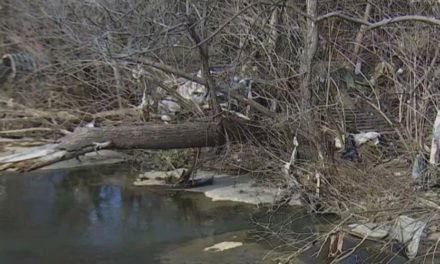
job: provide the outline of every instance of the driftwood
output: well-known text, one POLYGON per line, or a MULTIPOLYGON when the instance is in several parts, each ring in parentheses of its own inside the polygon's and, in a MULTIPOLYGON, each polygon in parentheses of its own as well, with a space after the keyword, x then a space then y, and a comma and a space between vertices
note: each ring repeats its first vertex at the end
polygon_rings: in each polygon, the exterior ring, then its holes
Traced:
POLYGON ((198 122, 175 124, 147 124, 136 126, 104 127, 102 128, 79 128, 73 133, 62 138, 56 143, 30 149, 20 153, 0 158, 0 170, 27 171, 33 170, 64 160, 70 159, 89 152, 97 151, 100 149, 165 149, 196 148, 222 145, 226 142, 226 138, 231 141, 241 141, 251 130, 254 137, 258 132, 258 127, 240 120, 228 119, 223 119, 218 122, 198 122))
MULTIPOLYGON (((131 120, 137 121, 145 119, 145 114, 141 108, 137 107, 127 108, 123 108, 115 110, 104 111, 96 113, 81 113, 77 111, 46 111, 28 107, 4 98, 0 97, 0 112, 2 115, 0 121, 0 130, 9 130, 32 129, 37 127, 55 125, 62 123, 66 128, 66 124, 70 124, 82 122, 89 122, 94 120, 98 121, 99 120, 113 121, 122 119, 127 120, 128 117, 131 120)), ((148 113, 148 119, 160 119, 159 115, 151 113, 148 113)), ((60 133, 67 134, 64 130, 60 133)), ((7 131, 3 131, 3 134, 7 134, 7 131)), ((14 131, 9 132, 14 134, 14 131)))

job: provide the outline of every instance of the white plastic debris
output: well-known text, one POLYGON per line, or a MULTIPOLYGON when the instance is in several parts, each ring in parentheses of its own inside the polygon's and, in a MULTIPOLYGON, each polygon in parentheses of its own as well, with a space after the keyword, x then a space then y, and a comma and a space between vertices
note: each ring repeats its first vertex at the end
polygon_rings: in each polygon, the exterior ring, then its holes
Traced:
MULTIPOLYGON (((185 99, 187 100, 191 100, 196 103, 196 104, 201 105, 203 104, 205 99, 208 92, 205 86, 195 82, 187 80, 183 83, 177 86, 177 93, 185 99)), ((197 72, 197 77, 202 77, 201 71, 197 72)))
POLYGON ((432 142, 431 146, 429 163, 433 165, 437 165, 439 161, 440 141, 440 110, 438 110, 437 113, 433 128, 433 133, 432 142))
POLYGON ((338 150, 339 149, 343 148, 343 144, 340 138, 339 137, 335 137, 334 142, 335 142, 335 146, 338 150))
MULTIPOLYGON (((380 133, 371 131, 372 132, 366 132, 355 134, 353 134, 356 145, 357 146, 359 146, 371 140, 374 140, 374 144, 376 145, 379 144, 379 139, 381 135, 380 133)), ((344 147, 344 144, 341 139, 342 138, 336 137, 334 139, 335 148, 340 149, 344 147)))
POLYGON ((84 127, 89 128, 94 128, 95 126, 95 120, 90 121, 92 122, 86 123, 84 127))
POLYGON ((354 138, 357 146, 359 146, 371 140, 374 140, 374 144, 376 145, 380 143, 379 142, 380 133, 376 132, 363 132, 365 133, 354 134, 354 138))
POLYGON ((411 175, 412 180, 416 181, 417 180, 421 179, 426 169, 426 161, 422 152, 419 152, 416 156, 416 157, 413 164, 411 175))
POLYGON ((420 242, 421 237, 424 229, 425 229, 426 223, 419 221, 407 216, 402 215, 397 218, 395 222, 390 231, 390 235, 392 239, 395 239, 402 243, 406 245, 406 254, 410 260, 415 258, 417 254, 420 242))
POLYGON ((353 224, 349 225, 352 234, 363 238, 364 237, 371 239, 381 239, 385 238, 388 234, 387 230, 373 223, 368 223, 364 224, 353 224))
POLYGON ((225 241, 216 244, 210 247, 205 248, 204 251, 208 251, 217 252, 223 251, 235 248, 243 245, 243 243, 241 242, 235 242, 225 241))
POLYGON ((171 117, 181 110, 181 106, 172 98, 168 96, 167 96, 159 102, 158 107, 158 111, 163 121, 171 121, 171 117))

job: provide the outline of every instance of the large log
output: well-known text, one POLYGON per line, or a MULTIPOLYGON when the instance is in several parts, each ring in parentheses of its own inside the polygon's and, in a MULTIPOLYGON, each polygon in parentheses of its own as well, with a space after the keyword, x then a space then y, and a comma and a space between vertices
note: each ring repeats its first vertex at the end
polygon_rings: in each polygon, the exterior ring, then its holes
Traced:
POLYGON ((218 122, 198 122, 175 124, 147 124, 136 126, 104 127, 102 128, 82 128, 78 129, 73 133, 62 138, 59 143, 47 145, 30 149, 20 153, 0 158, 0 170, 28 171, 43 167, 60 161, 73 158, 86 153, 96 151, 103 148, 110 149, 164 149, 195 148, 215 146, 225 144, 226 138, 231 141, 241 141, 248 138, 249 133, 252 133, 254 137, 258 134, 259 128, 251 123, 233 119, 223 119, 218 122))
POLYGON ((70 151, 82 149, 95 143, 111 142, 109 147, 120 149, 174 149, 183 148, 204 147, 217 145, 225 143, 221 131, 221 126, 219 123, 207 122, 191 122, 178 124, 148 124, 136 126, 125 126, 97 128, 81 128, 74 133, 62 139, 57 149, 70 151))

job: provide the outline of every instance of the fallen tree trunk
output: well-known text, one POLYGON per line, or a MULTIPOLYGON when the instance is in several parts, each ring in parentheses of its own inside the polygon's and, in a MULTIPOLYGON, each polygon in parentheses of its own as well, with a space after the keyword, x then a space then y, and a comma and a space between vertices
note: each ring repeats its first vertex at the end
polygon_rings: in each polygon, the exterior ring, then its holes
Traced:
POLYGON ((175 124, 148 124, 137 126, 130 126, 95 128, 82 128, 78 129, 73 133, 60 139, 58 143, 33 148, 23 152, 0 158, 0 170, 27 171, 33 170, 64 160, 70 159, 86 153, 96 151, 100 149, 165 149, 194 148, 216 146, 224 144, 227 139, 233 141, 242 141, 244 136, 251 132, 255 136, 259 128, 251 123, 233 119, 224 119, 219 122, 198 122, 175 124))
POLYGON ((79 150, 85 147, 95 144, 110 142, 110 147, 121 149, 163 149, 184 148, 214 146, 218 142, 222 142, 223 138, 220 133, 220 125, 212 122, 196 122, 192 123, 170 124, 148 124, 137 126, 125 126, 97 128, 81 128, 73 134, 63 138, 57 148, 61 150, 79 150))

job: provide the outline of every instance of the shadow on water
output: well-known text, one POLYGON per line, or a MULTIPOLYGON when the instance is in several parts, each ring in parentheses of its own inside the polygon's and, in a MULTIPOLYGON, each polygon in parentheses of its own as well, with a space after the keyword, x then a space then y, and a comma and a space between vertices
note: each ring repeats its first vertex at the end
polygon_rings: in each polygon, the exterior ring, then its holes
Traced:
POLYGON ((23 175, 11 174, 0 175, 0 263, 140 263, 159 263, 160 250, 166 245, 229 232, 251 228, 250 215, 256 210, 251 207, 227 203, 213 203, 201 195, 152 190, 145 188, 131 186, 133 176, 125 169, 111 166, 67 171, 47 171, 23 175))

